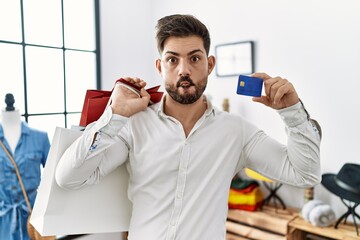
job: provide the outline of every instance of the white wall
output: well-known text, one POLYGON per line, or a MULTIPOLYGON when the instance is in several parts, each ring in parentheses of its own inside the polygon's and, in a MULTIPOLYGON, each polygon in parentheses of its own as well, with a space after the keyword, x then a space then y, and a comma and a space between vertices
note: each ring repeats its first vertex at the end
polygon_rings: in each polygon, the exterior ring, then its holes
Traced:
MULTIPOLYGON (((116 78, 129 75, 138 76, 151 81, 150 86, 160 80, 153 66, 157 55, 154 37, 154 28, 157 19, 165 15, 176 13, 187 13, 195 15, 209 27, 212 38, 212 54, 216 44, 248 40, 255 40, 255 53, 256 70, 275 76, 285 77, 293 83, 311 115, 320 122, 323 130, 323 138, 321 150, 322 173, 337 173, 345 162, 360 162, 360 158, 357 150, 360 142, 357 137, 360 133, 360 118, 357 93, 360 85, 357 71, 360 67, 360 2, 356 0, 295 0, 291 1, 283 0, 227 0, 223 1, 217 0, 191 0, 173 1, 159 0, 145 1, 138 0, 121 3, 117 1, 101 1, 102 67, 103 86, 109 89, 116 78)), ((221 108, 223 98, 230 98, 230 111, 236 114, 242 114, 272 136, 282 142, 286 141, 282 123, 276 112, 258 104, 251 102, 251 98, 235 95, 237 79, 233 77, 219 79, 214 73, 210 76, 207 92, 212 97, 214 104, 221 108)), ((279 191, 288 206, 301 207, 303 203, 303 190, 285 186, 279 191)), ((315 190, 315 197, 323 200, 333 206, 338 216, 346 210, 338 199, 319 184, 315 190)))
POLYGON ((151 1, 138 0, 120 1, 113 0, 111 1, 100 1, 100 14, 101 54, 102 89, 111 89, 115 81, 120 77, 133 76, 149 79, 149 73, 155 71, 152 63, 153 53, 153 31, 154 27, 151 21, 151 1))

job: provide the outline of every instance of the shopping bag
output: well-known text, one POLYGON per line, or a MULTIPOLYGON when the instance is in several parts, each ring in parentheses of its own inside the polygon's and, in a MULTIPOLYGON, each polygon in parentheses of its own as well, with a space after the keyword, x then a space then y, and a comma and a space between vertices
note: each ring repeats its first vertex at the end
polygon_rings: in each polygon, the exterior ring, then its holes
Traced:
POLYGON ((84 127, 88 125, 88 124, 97 120, 102 114, 110 98, 112 91, 98 90, 87 90, 85 96, 83 107, 81 114, 80 121, 79 125, 84 127))
MULTIPOLYGON (((112 91, 100 90, 92 90, 90 89, 86 91, 83 107, 81 114, 79 126, 85 127, 92 122, 98 120, 104 111, 109 101, 112 91)), ((160 85, 153 87, 145 90, 150 94, 150 105, 159 102, 163 96, 163 92, 158 91, 160 87, 160 85)), ((114 84, 121 84, 130 89, 140 96, 140 88, 124 79, 122 78, 116 80, 114 84)))
POLYGON ((76 140, 83 133, 80 131, 57 127, 54 134, 47 160, 42 176, 30 221, 30 222, 43 236, 54 235, 62 235, 92 233, 120 232, 129 230, 128 229, 132 208, 132 204, 127 197, 128 179, 128 173, 125 166, 120 166, 113 172, 107 176, 98 184, 79 190, 65 190, 59 187, 55 180, 55 171, 58 161, 68 146, 76 140))

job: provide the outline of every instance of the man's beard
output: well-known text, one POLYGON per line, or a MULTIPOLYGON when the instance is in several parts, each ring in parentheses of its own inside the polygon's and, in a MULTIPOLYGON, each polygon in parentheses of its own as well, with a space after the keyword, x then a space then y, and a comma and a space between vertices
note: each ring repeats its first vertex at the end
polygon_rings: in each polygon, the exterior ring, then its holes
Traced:
POLYGON ((197 85, 195 85, 190 77, 186 76, 183 76, 177 81, 176 86, 172 85, 166 84, 165 88, 168 94, 177 102, 181 104, 191 104, 197 101, 201 96, 205 90, 206 88, 206 81, 197 85), (195 93, 189 93, 187 92, 183 94, 179 94, 179 92, 178 88, 181 87, 181 83, 185 81, 188 82, 188 86, 186 87, 190 88, 192 86, 196 87, 195 88, 195 93))

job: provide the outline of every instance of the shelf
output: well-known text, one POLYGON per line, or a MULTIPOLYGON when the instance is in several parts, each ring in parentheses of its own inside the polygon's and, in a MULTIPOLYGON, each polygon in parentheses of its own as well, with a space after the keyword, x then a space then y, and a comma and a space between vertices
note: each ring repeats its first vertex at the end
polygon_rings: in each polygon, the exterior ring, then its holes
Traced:
POLYGON ((339 224, 339 226, 336 230, 333 226, 327 227, 317 227, 311 224, 298 216, 292 220, 289 224, 289 234, 288 239, 291 240, 305 239, 302 237, 308 233, 315 234, 319 236, 326 237, 330 239, 339 240, 360 240, 360 236, 356 236, 355 226, 351 224, 339 224))
POLYGON ((285 210, 272 208, 273 207, 264 206, 262 210, 254 211, 255 212, 240 210, 229 210, 226 224, 227 232, 227 240, 240 240, 244 239, 269 240, 269 239, 276 240, 287 240, 286 236, 288 231, 288 224, 296 215, 297 211, 289 209, 285 210))
POLYGON ((349 223, 344 225, 342 222, 336 230, 333 226, 327 227, 317 227, 306 221, 298 215, 299 209, 276 209, 265 205, 262 210, 254 211, 255 212, 229 209, 226 225, 227 233, 226 240, 245 240, 249 239, 256 240, 297 240, 316 239, 339 240, 360 240, 360 236, 356 235, 355 225, 349 223))

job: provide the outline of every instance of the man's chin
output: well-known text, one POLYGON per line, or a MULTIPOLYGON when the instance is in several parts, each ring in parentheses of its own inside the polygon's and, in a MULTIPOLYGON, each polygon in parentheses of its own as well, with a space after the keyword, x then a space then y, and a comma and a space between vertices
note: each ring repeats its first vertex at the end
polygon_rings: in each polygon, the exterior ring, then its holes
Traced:
POLYGON ((194 94, 196 90, 194 86, 190 86, 188 87, 178 87, 178 90, 179 94, 194 94))

